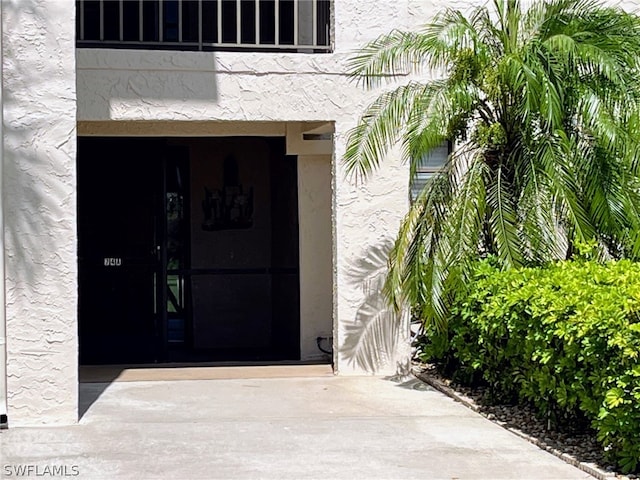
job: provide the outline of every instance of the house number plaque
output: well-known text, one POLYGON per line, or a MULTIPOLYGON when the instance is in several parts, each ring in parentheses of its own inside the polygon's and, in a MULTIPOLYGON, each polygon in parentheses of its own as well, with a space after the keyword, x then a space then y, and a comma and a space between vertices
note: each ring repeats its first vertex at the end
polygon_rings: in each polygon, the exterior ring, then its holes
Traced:
POLYGON ((104 266, 113 267, 118 267, 122 265, 122 260, 121 258, 111 257, 105 257, 104 260, 104 266))

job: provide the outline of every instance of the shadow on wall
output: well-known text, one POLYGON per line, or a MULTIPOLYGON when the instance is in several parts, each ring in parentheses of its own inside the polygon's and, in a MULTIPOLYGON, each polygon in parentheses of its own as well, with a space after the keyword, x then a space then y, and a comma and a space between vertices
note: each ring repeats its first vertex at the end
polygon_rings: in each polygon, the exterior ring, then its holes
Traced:
POLYGON ((170 115, 172 120, 189 120, 209 104, 217 104, 219 100, 215 52, 201 52, 170 50, 90 49, 77 49, 78 120, 114 120, 133 117, 145 118, 170 115))
POLYGON ((397 313, 390 307, 382 293, 382 289, 387 273, 388 254, 393 244, 388 240, 378 245, 371 247, 350 269, 348 274, 353 286, 361 290, 364 300, 358 309, 353 322, 345 322, 345 338, 340 352, 350 365, 367 372, 374 373, 394 368, 399 375, 407 375, 410 367, 409 361, 410 350, 408 330, 408 313, 397 313))
MULTIPOLYGON (((59 228, 69 228, 75 232, 74 218, 70 217, 70 211, 75 212, 75 116, 69 121, 59 114, 65 114, 74 92, 70 90, 63 92, 56 86, 49 88, 50 83, 60 77, 57 63, 50 61, 49 56, 30 52, 46 51, 55 40, 55 32, 32 38, 32 42, 25 42, 26 36, 21 36, 21 24, 42 25, 41 31, 48 32, 51 22, 46 9, 40 8, 36 1, 2 2, 4 25, 14 25, 5 29, 3 46, 4 64, 3 80, 4 122, 4 162, 5 234, 8 262, 12 266, 6 274, 11 277, 18 271, 20 278, 9 278, 8 289, 15 288, 18 294, 27 295, 26 287, 37 290, 39 282, 47 281, 42 277, 67 273, 64 254, 58 250, 61 240, 54 231, 59 228), (68 97, 60 98, 68 92, 68 97), (29 19, 24 18, 26 11, 29 19)), ((75 254, 75 238, 70 238, 69 250, 75 254)))

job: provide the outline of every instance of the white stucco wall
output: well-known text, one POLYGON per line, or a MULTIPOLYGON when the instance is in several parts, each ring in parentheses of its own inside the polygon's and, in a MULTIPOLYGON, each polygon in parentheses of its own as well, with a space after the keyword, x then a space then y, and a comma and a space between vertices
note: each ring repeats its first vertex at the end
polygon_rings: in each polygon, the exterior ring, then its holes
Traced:
MULTIPOLYGON (((298 159, 298 193, 299 227, 300 289, 300 345, 301 359, 305 361, 323 360, 327 357, 319 348, 316 341, 317 337, 333 337, 333 289, 331 208, 332 204, 332 180, 331 155, 300 155, 298 159)), ((330 348, 330 343, 324 341, 321 346, 326 349, 330 348)))
MULTIPOLYGON (((368 322, 383 322, 389 312, 375 313, 385 308, 375 290, 385 266, 383 253, 395 236, 399 223, 407 208, 408 170, 393 158, 367 182, 359 184, 347 177, 340 159, 344 152, 347 132, 355 125, 359 115, 378 92, 366 92, 346 76, 346 65, 355 50, 366 42, 394 28, 411 28, 424 21, 423 13, 433 8, 430 2, 411 0, 389 2, 376 0, 335 0, 334 5, 334 54, 211 52, 181 52, 81 49, 77 51, 78 121, 143 121, 160 120, 194 122, 201 121, 335 121, 335 150, 332 166, 333 305, 335 365, 337 373, 361 373, 366 370, 389 373, 396 371, 399 356, 407 356, 395 348, 390 357, 382 355, 369 364, 361 362, 362 352, 372 336, 368 322)), ((309 332, 302 345, 310 345, 316 334, 309 332)))
POLYGON ((75 166, 75 141, 76 119, 74 0, 21 0, 1 2, 3 24, 4 172, 3 192, 5 204, 6 270, 7 357, 8 417, 10 426, 51 423, 71 423, 77 420, 77 321, 75 166))

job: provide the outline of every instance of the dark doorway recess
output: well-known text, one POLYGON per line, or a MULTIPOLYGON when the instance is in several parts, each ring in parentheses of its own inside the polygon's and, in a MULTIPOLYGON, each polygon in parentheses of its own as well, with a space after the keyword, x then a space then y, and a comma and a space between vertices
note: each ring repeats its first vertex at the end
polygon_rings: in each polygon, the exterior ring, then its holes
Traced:
POLYGON ((86 365, 185 362, 298 360, 300 355, 297 158, 285 155, 284 138, 246 137, 192 138, 146 138, 80 137, 78 141, 79 329, 81 363, 86 365))

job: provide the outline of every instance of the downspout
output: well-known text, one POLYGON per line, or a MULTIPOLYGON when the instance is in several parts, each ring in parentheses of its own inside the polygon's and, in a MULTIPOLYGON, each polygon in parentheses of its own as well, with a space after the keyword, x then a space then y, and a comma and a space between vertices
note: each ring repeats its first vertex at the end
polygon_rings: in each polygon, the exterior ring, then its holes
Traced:
POLYGON ((0 1, 0 429, 6 429, 8 425, 7 382, 6 328, 5 263, 4 208, 4 123, 3 80, 3 26, 2 1, 0 1))

